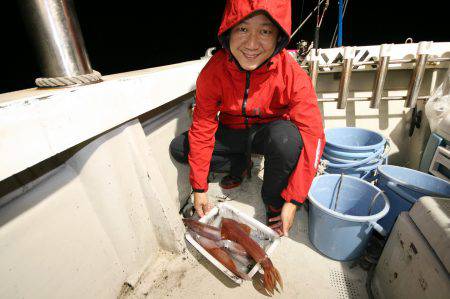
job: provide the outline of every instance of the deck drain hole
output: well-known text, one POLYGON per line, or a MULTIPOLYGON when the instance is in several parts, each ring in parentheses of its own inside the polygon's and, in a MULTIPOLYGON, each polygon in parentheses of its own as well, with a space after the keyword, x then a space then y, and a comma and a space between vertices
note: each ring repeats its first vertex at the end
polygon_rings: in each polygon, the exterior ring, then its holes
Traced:
POLYGON ((348 298, 360 298, 360 297, 357 285, 345 274, 338 270, 331 270, 330 273, 330 282, 333 287, 337 290, 337 298, 347 299, 348 298))

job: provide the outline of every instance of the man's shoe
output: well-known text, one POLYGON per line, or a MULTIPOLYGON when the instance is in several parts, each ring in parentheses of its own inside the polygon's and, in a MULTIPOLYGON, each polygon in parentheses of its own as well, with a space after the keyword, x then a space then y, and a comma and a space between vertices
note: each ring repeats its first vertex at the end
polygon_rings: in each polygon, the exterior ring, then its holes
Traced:
MULTIPOLYGON (((219 185, 222 189, 230 189, 235 188, 241 185, 243 181, 244 177, 248 177, 248 169, 244 170, 241 176, 241 177, 236 176, 232 175, 227 175, 220 180, 219 185)), ((253 162, 251 162, 250 171, 253 166, 253 162)))
POLYGON ((219 186, 223 189, 230 189, 238 187, 242 183, 243 179, 242 177, 237 177, 232 175, 228 175, 224 177, 223 177, 219 183, 219 186))

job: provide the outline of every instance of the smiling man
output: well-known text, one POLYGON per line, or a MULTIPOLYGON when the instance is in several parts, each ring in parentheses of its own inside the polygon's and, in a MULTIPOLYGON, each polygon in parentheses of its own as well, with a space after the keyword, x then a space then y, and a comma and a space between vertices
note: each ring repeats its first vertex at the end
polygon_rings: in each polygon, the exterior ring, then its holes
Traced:
POLYGON ((284 49, 289 41, 291 29, 291 9, 290 0, 227 0, 218 36, 223 48, 215 53, 199 75, 196 93, 196 105, 190 130, 173 140, 170 147, 172 156, 180 162, 188 162, 191 168, 190 180, 194 193, 194 206, 201 218, 210 208, 206 192, 208 188, 208 175, 210 171, 226 171, 230 173, 220 181, 221 188, 228 189, 239 186, 252 165, 250 155, 256 153, 264 155, 264 175, 261 195, 267 209, 267 223, 281 235, 287 235, 294 219, 296 210, 305 200, 315 174, 325 143, 321 116, 317 103, 317 98, 310 79, 297 63, 284 49))
POLYGON ((254 13, 235 26, 231 29, 229 46, 232 55, 239 63, 240 67, 247 71, 252 71, 261 65, 274 54, 277 43, 279 31, 277 26, 261 11, 254 13))

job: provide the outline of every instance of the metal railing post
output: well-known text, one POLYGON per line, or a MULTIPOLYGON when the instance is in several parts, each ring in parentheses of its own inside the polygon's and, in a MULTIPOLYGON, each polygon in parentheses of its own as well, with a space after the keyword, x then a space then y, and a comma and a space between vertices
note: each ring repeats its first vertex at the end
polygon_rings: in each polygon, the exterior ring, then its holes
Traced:
POLYGON ((410 81, 409 85, 406 99, 405 103, 405 107, 414 108, 416 104, 420 89, 425 70, 425 67, 428 59, 429 53, 432 43, 433 42, 421 42, 418 44, 418 48, 415 68, 413 70, 410 81))
POLYGON ((353 61, 355 53, 354 47, 345 47, 344 49, 343 62, 342 73, 339 86, 339 92, 337 102, 338 100, 337 107, 339 109, 345 109, 347 101, 350 81, 353 65, 353 61))
POLYGON ((390 58, 390 53, 391 45, 387 44, 382 44, 380 48, 378 67, 375 79, 374 81, 373 94, 370 105, 370 108, 378 108, 380 103, 384 87, 385 80, 388 69, 389 62, 390 58))
POLYGON ((23 12, 25 22, 34 41, 38 54, 39 62, 42 67, 42 72, 45 77, 63 77, 67 78, 85 75, 93 73, 88 56, 86 52, 84 43, 72 0, 28 0, 24 1, 20 1, 23 12))

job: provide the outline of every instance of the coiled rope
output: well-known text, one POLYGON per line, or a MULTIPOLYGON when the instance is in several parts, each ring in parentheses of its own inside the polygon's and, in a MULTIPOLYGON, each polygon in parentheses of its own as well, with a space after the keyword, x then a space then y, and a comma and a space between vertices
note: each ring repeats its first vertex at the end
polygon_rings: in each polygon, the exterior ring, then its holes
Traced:
POLYGON ((101 74, 97 71, 93 70, 93 72, 89 74, 86 74, 74 76, 61 77, 45 78, 37 78, 34 83, 39 87, 60 87, 81 84, 86 84, 91 83, 98 82, 102 80, 101 74))

